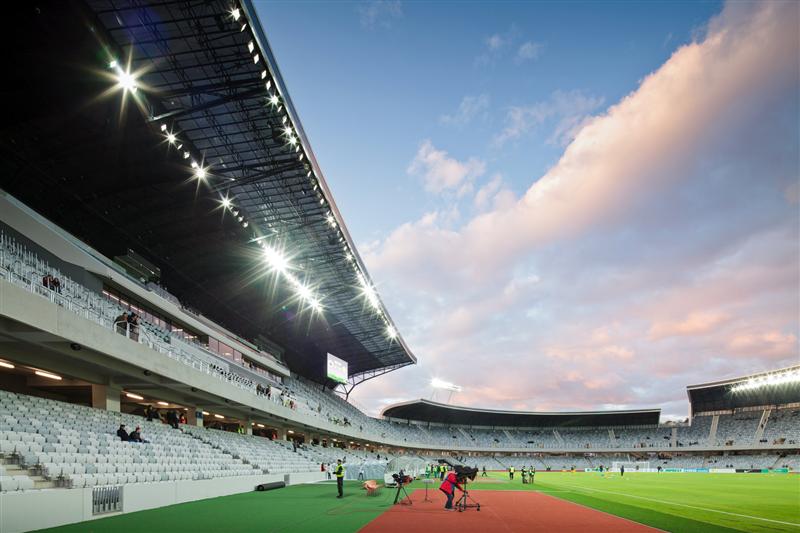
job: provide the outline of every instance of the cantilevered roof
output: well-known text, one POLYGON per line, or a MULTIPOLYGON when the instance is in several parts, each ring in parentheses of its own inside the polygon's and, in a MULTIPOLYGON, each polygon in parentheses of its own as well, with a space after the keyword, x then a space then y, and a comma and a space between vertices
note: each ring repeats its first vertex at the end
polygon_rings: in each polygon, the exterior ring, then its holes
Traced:
POLYGON ((444 424, 502 427, 523 427, 527 428, 546 427, 572 427, 658 425, 661 409, 650 409, 615 411, 557 412, 530 412, 482 409, 456 406, 421 399, 392 405, 383 410, 382 416, 387 418, 444 424))
POLYGON ((264 335, 286 346, 287 365, 314 380, 323 376, 326 351, 348 361, 351 375, 368 376, 416 362, 383 305, 352 240, 308 141, 252 4, 227 0, 190 1, 66 0, 9 5, 8 20, 14 20, 5 36, 15 52, 7 54, 3 90, 2 188, 109 256, 124 254, 129 247, 162 269, 162 282, 185 303, 249 339, 264 335), (267 249, 285 254, 290 266, 284 274, 268 267, 262 257, 267 249), (116 85, 121 72, 134 73, 136 90, 125 92, 116 85), (230 199, 230 207, 222 208, 222 198, 230 199), (313 312, 318 301, 324 311, 313 312))
POLYGON ((737 409, 745 407, 770 406, 800 403, 800 364, 791 367, 708 383, 688 386, 687 391, 692 413, 737 409), (786 377, 794 379, 778 379, 782 377, 786 377))

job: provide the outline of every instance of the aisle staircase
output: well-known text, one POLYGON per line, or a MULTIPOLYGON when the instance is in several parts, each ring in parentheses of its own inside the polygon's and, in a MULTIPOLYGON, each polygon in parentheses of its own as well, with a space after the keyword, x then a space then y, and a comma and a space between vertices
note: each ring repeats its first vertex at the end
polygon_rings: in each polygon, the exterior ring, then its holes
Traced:
POLYGON ((716 444, 716 436, 719 423, 719 415, 713 415, 709 434, 707 440, 707 444, 712 446, 716 444))
POLYGON ((758 443, 762 439, 772 410, 768 408, 763 411, 762 415, 754 435, 754 443, 758 443))

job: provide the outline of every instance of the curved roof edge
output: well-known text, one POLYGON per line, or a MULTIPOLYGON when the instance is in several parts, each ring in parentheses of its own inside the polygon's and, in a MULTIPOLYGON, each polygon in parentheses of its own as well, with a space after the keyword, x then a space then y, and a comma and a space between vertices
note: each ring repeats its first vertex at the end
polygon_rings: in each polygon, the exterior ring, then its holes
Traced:
POLYGON ((443 423, 488 426, 511 426, 526 427, 616 425, 641 425, 658 424, 661 412, 661 408, 623 410, 555 412, 540 412, 501 410, 448 405, 424 399, 420 399, 389 405, 380 412, 382 417, 421 422, 443 423))

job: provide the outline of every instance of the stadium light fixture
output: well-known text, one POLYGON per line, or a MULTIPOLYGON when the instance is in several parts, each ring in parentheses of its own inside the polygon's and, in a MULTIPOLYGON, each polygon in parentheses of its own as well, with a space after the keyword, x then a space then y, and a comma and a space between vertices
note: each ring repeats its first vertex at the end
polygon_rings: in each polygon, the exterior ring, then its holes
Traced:
POLYGON ((782 372, 773 373, 749 379, 736 385, 731 388, 731 392, 739 392, 787 384, 800 383, 800 369, 795 369, 782 372))
POLYGON ((206 169, 202 167, 198 167, 196 170, 195 175, 197 178, 201 180, 205 180, 207 173, 206 169))
POLYGON ((397 332, 395 327, 391 325, 387 326, 387 335, 388 335, 390 339, 395 339, 397 336, 397 332))
POLYGON ((163 133, 164 132, 167 130, 167 125, 164 123, 162 123, 160 127, 160 129, 163 133))
POLYGON ((270 246, 266 246, 264 249, 264 257, 269 266, 273 269, 281 273, 285 273, 289 266, 288 261, 284 255, 270 246))
POLYGON ((56 380, 62 380, 62 377, 58 375, 48 372, 37 370, 34 371, 35 375, 46 378, 56 380))
POLYGON ((237 8, 233 8, 230 13, 234 20, 234 21, 238 21, 240 19, 241 15, 240 10, 237 8))
POLYGON ((190 157, 190 153, 187 151, 186 150, 183 154, 183 159, 188 159, 190 157))
POLYGON ((144 400, 144 397, 141 396, 133 393, 126 393, 126 397, 136 400, 144 400))
POLYGON ((137 89, 136 80, 136 76, 128 70, 123 70, 117 66, 117 75, 116 75, 118 87, 122 89, 126 93, 128 92, 135 93, 137 89))
POLYGON ((274 106, 277 106, 279 102, 279 96, 272 94, 269 99, 269 103, 274 106))
MULTIPOLYGON (((266 79, 267 75, 267 71, 266 70, 262 70, 261 75, 261 80, 266 79)), ((269 89, 269 87, 266 88, 269 89)))
POLYGON ((214 417, 220 419, 224 419, 224 416, 219 414, 214 414, 214 417))
POLYGON ((249 53, 251 53, 252 54, 254 52, 255 46, 253 41, 249 41, 247 46, 248 48, 249 53))
POLYGON ((260 59, 259 54, 255 54, 253 57, 254 64, 258 64, 259 60, 260 59))
POLYGON ((12 364, 4 361, 0 361, 0 367, 1 367, 9 369, 14 369, 15 367, 16 366, 12 364))
POLYGON ((168 406, 169 404, 168 402, 160 401, 158 401, 157 404, 160 405, 164 406, 168 406))
POLYGON ((222 207, 225 209, 230 209, 232 204, 231 200, 229 197, 225 196, 226 197, 222 197, 221 202, 222 207))
POLYGON ((118 66, 118 62, 116 60, 112 60, 108 63, 108 67, 111 69, 115 69, 118 66))
POLYGON ((169 132, 166 137, 169 143, 174 145, 177 141, 177 137, 171 132, 169 132))
POLYGON ((433 378, 430 383, 431 387, 439 389, 448 390, 452 392, 461 392, 462 388, 459 386, 449 382, 442 380, 438 378, 433 378))

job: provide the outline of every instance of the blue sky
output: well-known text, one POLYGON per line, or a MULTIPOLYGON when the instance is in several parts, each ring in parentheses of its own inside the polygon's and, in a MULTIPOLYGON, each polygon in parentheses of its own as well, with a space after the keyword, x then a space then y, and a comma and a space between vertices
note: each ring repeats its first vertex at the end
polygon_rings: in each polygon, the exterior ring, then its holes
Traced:
POLYGON ((525 141, 498 146, 490 141, 501 131, 508 108, 546 101, 556 92, 578 92, 603 108, 636 88, 638 81, 665 61, 677 45, 687 42, 721 7, 721 2, 571 3, 493 2, 452 3, 256 2, 258 12, 307 133, 351 233, 362 243, 438 206, 438 199, 426 194, 420 180, 405 171, 425 138, 457 158, 477 156, 493 162, 493 171, 502 172, 513 191, 520 192, 557 159, 563 148, 550 142, 552 117, 527 135, 525 141), (469 122, 445 120, 444 116, 456 117, 464 97, 484 103, 469 122), (521 57, 518 51, 529 42, 533 57, 521 57), (376 10, 374 21, 366 12, 376 10), (488 44, 495 37, 496 50, 488 44))
POLYGON ((427 382, 437 376, 465 387, 453 403, 507 408, 556 410, 661 406, 669 417, 686 415, 685 385, 776 368, 800 361, 798 346, 800 235, 798 168, 800 73, 797 66, 799 6, 791 2, 576 3, 262 2, 256 6, 292 97, 336 201, 392 316, 420 362, 416 366, 360 386, 354 397, 373 413, 390 402, 432 396, 427 382))

